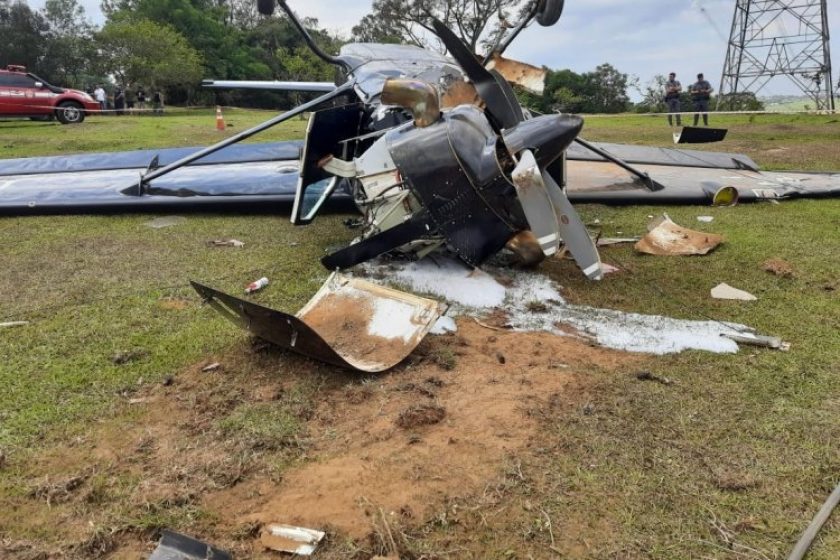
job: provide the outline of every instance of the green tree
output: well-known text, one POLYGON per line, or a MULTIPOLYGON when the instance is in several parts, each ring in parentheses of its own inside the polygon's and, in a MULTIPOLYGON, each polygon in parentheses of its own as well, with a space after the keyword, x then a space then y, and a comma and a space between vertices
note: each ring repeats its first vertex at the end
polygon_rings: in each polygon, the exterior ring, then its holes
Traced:
POLYGON ((127 87, 140 83, 148 86, 163 87, 194 84, 200 80, 202 75, 201 57, 186 41, 183 36, 171 27, 147 20, 127 21, 108 22, 97 36, 102 58, 103 69, 116 77, 119 83, 127 87))
POLYGON ((43 64, 49 67, 48 73, 51 79, 61 84, 76 87, 84 87, 86 76, 91 74, 96 64, 97 53, 93 39, 94 26, 85 18, 84 8, 75 0, 47 0, 43 14, 50 27, 47 44, 47 57, 43 64))
POLYGON ((0 0, 0 66, 4 67, 9 64, 21 64, 33 71, 40 72, 42 63, 46 58, 49 28, 49 24, 41 14, 33 10, 23 1, 0 0))
POLYGON ((353 29, 354 38, 361 41, 386 42, 405 42, 425 47, 429 46, 427 37, 433 34, 432 20, 436 18, 452 29, 475 53, 482 38, 488 34, 492 35, 507 16, 506 12, 514 10, 522 4, 521 0, 374 0, 370 14, 364 17, 353 29))
POLYGON ((615 113, 622 112, 628 109, 630 100, 627 92, 629 79, 628 75, 620 72, 609 63, 600 64, 593 72, 583 74, 585 84, 583 93, 586 99, 585 112, 598 113, 615 113))

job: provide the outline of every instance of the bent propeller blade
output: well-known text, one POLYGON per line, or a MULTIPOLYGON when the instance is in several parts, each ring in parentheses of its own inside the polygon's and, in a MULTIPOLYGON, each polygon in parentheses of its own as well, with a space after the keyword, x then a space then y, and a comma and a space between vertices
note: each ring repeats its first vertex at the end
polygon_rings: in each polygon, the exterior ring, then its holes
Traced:
POLYGON ((543 172, 542 177, 548 194, 553 204, 557 217, 559 232, 567 248, 585 275, 592 280, 601 280, 603 276, 603 271, 599 254, 596 247, 579 215, 565 193, 548 172, 543 172))
POLYGON ((523 150, 520 155, 520 159, 513 172, 512 177, 519 201, 532 232, 537 238, 542 251, 547 257, 556 253, 559 245, 558 226, 558 218, 542 178, 542 175, 533 153, 529 150, 523 150))

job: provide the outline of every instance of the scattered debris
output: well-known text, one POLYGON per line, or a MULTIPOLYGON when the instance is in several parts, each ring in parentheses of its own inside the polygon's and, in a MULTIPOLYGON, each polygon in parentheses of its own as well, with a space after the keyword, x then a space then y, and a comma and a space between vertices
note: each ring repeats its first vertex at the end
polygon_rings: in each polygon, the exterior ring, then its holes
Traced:
POLYGON ((325 536, 325 532, 311 529, 279 524, 269 524, 261 531, 260 542, 268 549, 281 552, 286 552, 302 556, 309 556, 314 553, 318 545, 325 536))
POLYGON ((174 384, 174 377, 172 376, 167 376, 162 380, 161 384, 166 387, 171 386, 174 384))
POLYGON ((784 342, 781 338, 758 335, 747 333, 741 333, 737 334, 730 333, 721 335, 725 337, 740 343, 754 346, 763 347, 784 351, 790 351, 790 343, 784 342))
POLYGON ((128 400, 128 404, 130 405, 134 405, 146 403, 149 400, 146 398, 132 398, 128 400))
POLYGON ((597 240, 596 244, 598 247, 615 245, 622 244, 637 243, 641 238, 639 237, 628 237, 624 238, 601 238, 597 240))
POLYGON ((423 405, 414 406, 407 409, 400 413, 395 424, 404 429, 410 429, 422 426, 433 425, 442 421, 446 417, 446 412, 444 408, 438 405, 430 404, 421 404, 423 405))
POLYGON ((234 560, 229 553, 185 535, 168 530, 163 530, 161 541, 148 560, 234 560))
POLYGON ((747 292, 733 287, 725 283, 721 283, 711 290, 711 296, 716 299, 746 301, 756 301, 758 298, 747 292))
POLYGON ((704 255, 709 253, 723 242, 723 237, 719 235, 700 232, 683 228, 672 221, 666 213, 663 216, 650 224, 648 234, 635 245, 635 249, 642 253, 664 256, 681 255, 704 255))
POLYGON ((221 368, 221 364, 217 362, 215 362, 205 366, 200 370, 203 372, 211 372, 219 370, 221 368))
POLYGON ((169 216, 165 217, 157 218, 145 224, 148 227, 155 229, 160 229, 179 225, 186 222, 186 218, 178 216, 169 216))
POLYGON ((602 263, 601 267, 604 275, 614 274, 622 271, 622 269, 618 267, 606 263, 602 263))
POLYGON ((10 328, 14 327, 25 326, 29 324, 29 321, 12 321, 10 322, 6 322, 0 323, 0 328, 10 328))
POLYGON ((334 272, 306 305, 295 315, 284 313, 232 296, 193 282, 193 286, 212 307, 256 336, 283 348, 338 366, 370 372, 381 372, 393 367, 407 357, 429 332, 446 307, 435 301, 334 272))
POLYGON ((215 240, 208 241, 208 245, 216 247, 233 247, 240 248, 245 246, 244 242, 234 239, 221 239, 215 240))
POLYGON ((6 457, 5 453, 1 448, 0 451, 0 469, 4 468, 6 464, 6 457))
POLYGON ((636 378, 641 381, 653 381, 665 385, 672 385, 674 382, 669 378, 656 375, 651 372, 647 371, 643 371, 636 374, 636 378))
POLYGON ((263 277, 251 283, 245 288, 245 294, 250 294, 259 291, 268 286, 269 282, 268 277, 263 277))
POLYGON ((713 222, 715 218, 712 216, 698 216, 696 220, 702 223, 709 223, 713 222))
POLYGON ((776 258, 769 259, 762 264, 762 269, 767 272, 783 278, 792 278, 796 275, 791 264, 784 260, 776 258))
POLYGON ((144 349, 135 349, 130 351, 122 351, 115 354, 110 358, 112 362, 117 365, 123 365, 147 357, 150 353, 144 349))

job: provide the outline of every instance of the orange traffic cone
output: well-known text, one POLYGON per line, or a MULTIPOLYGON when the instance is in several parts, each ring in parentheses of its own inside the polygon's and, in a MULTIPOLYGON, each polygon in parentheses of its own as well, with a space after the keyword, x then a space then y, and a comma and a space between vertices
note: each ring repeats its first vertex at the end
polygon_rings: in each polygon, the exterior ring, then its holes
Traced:
POLYGON ((216 106, 216 129, 219 131, 224 131, 226 127, 222 112, 221 106, 216 106))

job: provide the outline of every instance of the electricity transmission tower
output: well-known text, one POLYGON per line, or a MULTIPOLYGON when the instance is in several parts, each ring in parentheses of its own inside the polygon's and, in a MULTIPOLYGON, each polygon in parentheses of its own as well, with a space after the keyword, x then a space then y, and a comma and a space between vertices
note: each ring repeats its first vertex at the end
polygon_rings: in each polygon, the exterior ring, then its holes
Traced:
POLYGON ((817 110, 835 110, 830 56, 827 0, 736 0, 736 4, 718 98, 718 106, 724 97, 733 98, 742 93, 750 92, 756 94, 772 79, 779 76, 786 76, 802 90, 814 103, 817 110))

